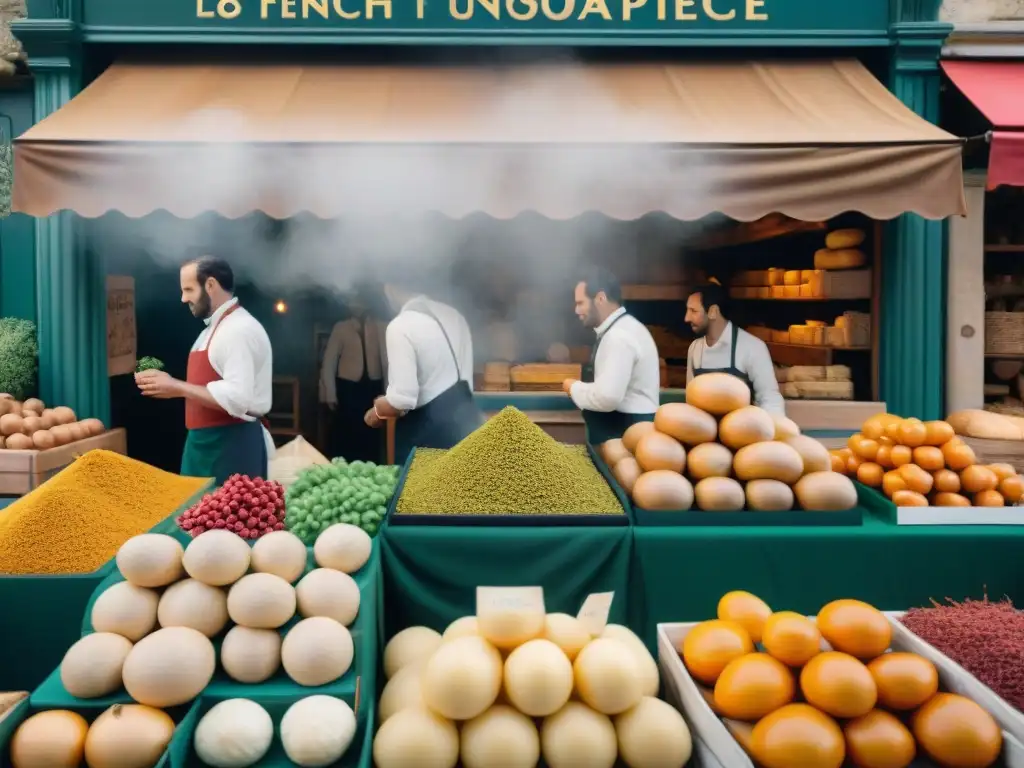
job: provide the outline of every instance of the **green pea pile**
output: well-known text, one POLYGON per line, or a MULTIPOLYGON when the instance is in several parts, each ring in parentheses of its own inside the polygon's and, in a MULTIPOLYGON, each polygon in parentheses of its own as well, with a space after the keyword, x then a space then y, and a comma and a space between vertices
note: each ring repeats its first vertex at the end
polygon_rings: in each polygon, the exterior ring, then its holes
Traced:
POLYGON ((312 466, 302 471, 285 494, 285 526, 306 543, 312 545, 320 531, 336 523, 347 523, 358 526, 373 537, 386 515, 388 505, 396 489, 400 468, 396 466, 379 466, 371 462, 355 461, 349 463, 341 458, 334 458, 330 464, 312 466))
POLYGON ((557 442, 517 409, 508 406, 449 451, 417 449, 396 507, 398 514, 503 515, 524 515, 625 514, 622 506, 588 455, 584 446, 570 446, 557 442))

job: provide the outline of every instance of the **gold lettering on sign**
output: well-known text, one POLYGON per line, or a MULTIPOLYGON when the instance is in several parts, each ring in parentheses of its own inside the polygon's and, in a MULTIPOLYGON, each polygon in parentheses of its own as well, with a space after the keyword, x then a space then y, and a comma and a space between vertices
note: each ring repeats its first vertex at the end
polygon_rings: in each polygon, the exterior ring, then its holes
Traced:
POLYGON ((537 0, 508 0, 507 11, 510 17, 518 21, 529 21, 536 17, 539 8, 537 0), (520 10, 517 6, 523 6, 525 10, 520 10))
POLYGON ((647 0, 624 0, 623 5, 623 21, 632 21, 632 11, 642 7, 646 4, 647 0))
POLYGON ((768 13, 757 10, 763 8, 766 0, 746 0, 746 20, 751 21, 767 21, 769 18, 768 13))
POLYGON ((715 21, 728 21, 734 19, 736 15, 735 7, 727 12, 721 13, 715 10, 714 5, 714 0, 703 0, 703 11, 709 18, 715 21))
POLYGON ((696 0, 675 0, 675 15, 674 17, 676 21, 694 21, 698 19, 696 12, 689 12, 685 9, 692 7, 696 4, 696 0))
POLYGON ((563 21, 573 14, 575 0, 554 0, 557 2, 562 2, 563 6, 561 10, 555 13, 551 6, 551 0, 541 0, 541 10, 545 17, 553 21, 563 21))
MULTIPOLYGON (((208 9, 206 6, 206 0, 197 0, 197 18, 210 18, 233 19, 240 15, 242 8, 240 0, 217 0, 215 10, 208 9)), ((210 4, 213 5, 213 0, 209 0, 210 4)))
MULTIPOLYGON (((585 0, 584 7, 576 19, 583 20, 590 14, 597 14, 607 21, 613 21, 611 13, 607 6, 605 0, 585 0)), ((624 20, 629 20, 629 11, 625 3, 631 2, 631 0, 624 0, 623 12, 624 14, 624 20)), ((642 4, 647 0, 638 0, 642 4)))

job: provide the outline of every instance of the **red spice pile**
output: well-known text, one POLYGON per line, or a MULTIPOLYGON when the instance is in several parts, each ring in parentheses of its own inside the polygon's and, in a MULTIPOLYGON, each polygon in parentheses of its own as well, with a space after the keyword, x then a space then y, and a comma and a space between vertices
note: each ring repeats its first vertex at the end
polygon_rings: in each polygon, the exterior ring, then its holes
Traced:
POLYGON ((946 598, 948 604, 933 603, 931 608, 912 608, 902 617, 902 622, 909 630, 956 662, 1018 710, 1024 711, 1024 613, 1016 609, 1008 598, 998 602, 990 602, 987 597, 980 601, 969 599, 961 603, 946 598))

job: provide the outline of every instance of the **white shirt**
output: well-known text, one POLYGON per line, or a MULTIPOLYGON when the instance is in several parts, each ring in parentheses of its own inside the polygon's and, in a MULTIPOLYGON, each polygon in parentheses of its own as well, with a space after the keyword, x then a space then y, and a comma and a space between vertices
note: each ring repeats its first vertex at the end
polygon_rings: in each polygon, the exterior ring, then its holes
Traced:
POLYGON ((594 363, 594 383, 576 382, 571 387, 570 396, 577 408, 596 412, 655 413, 660 403, 660 371, 657 347, 648 329, 634 317, 627 315, 625 309, 620 307, 607 318, 596 330, 597 353, 594 363))
POLYGON ((424 406, 462 379, 472 388, 473 364, 472 338, 468 324, 462 314, 452 307, 420 296, 408 301, 386 329, 386 350, 388 365, 388 383, 386 398, 391 406, 401 411, 407 411, 424 406), (424 302, 437 320, 410 307, 424 302), (443 325, 458 362, 458 370, 441 329, 443 325))
MULTIPOLYGON (((755 404, 770 412, 785 416, 784 400, 779 389, 770 353, 764 341, 743 330, 738 329, 735 367, 749 378, 752 385, 755 404)), ((733 325, 729 322, 716 343, 708 346, 706 338, 696 339, 688 348, 687 365, 687 384, 693 379, 695 369, 704 368, 717 370, 731 367, 733 325)))
POLYGON ((366 320, 365 328, 360 332, 360 319, 350 318, 334 325, 325 348, 320 380, 320 401, 330 405, 337 405, 336 378, 358 383, 364 376, 364 343, 366 348, 366 365, 368 378, 375 381, 383 380, 386 369, 386 353, 381 341, 384 337, 386 324, 370 319, 366 320))

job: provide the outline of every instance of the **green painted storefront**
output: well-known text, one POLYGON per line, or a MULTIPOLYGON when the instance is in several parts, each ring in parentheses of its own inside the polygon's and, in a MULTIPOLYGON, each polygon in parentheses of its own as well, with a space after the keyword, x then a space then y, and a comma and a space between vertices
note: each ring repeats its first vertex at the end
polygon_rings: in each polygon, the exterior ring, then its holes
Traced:
MULTIPOLYGON (((933 123, 938 121, 940 47, 951 26, 936 21, 939 0, 853 0, 825 3, 815 0, 147 0, 28 0, 28 18, 14 23, 14 31, 26 48, 33 77, 26 87, 0 91, 0 119, 9 135, 16 135, 64 105, 120 51, 160 50, 171 47, 184 58, 198 51, 337 46, 503 47, 552 46, 657 49, 658 56, 695 55, 742 59, 785 55, 860 56, 909 108, 933 123)), ((101 255, 84 249, 83 222, 70 212, 35 220, 16 215, 4 221, 0 233, 0 313, 36 318, 39 324, 41 397, 70 405, 81 415, 110 418, 110 385, 106 372, 104 267, 101 255)), ((943 411, 945 267, 945 224, 906 214, 887 224, 883 252, 880 379, 881 396, 894 412, 936 419, 943 411)))

